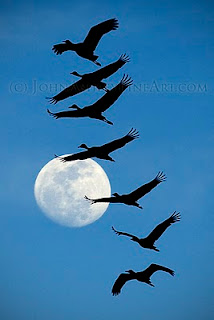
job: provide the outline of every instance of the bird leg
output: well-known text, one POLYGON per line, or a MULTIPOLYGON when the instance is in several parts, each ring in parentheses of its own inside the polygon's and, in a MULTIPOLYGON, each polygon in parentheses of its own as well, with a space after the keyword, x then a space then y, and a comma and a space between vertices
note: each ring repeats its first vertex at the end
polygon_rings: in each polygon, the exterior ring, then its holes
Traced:
POLYGON ((106 92, 109 92, 110 90, 106 88, 104 88, 102 89, 106 92))
POLYGON ((153 287, 155 287, 154 284, 152 284, 149 280, 148 284, 153 287))
POLYGON ((101 66, 101 64, 99 62, 95 61, 93 61, 97 66, 101 66))
POLYGON ((142 205, 141 207, 136 201, 135 206, 136 206, 141 209, 143 209, 142 205))
POLYGON ((108 155, 106 155, 105 159, 110 161, 115 162, 115 160, 111 157, 108 155))
POLYGON ((91 205, 95 203, 96 203, 96 201, 92 199, 88 198, 85 194, 84 198, 88 201, 89 201, 91 205))
POLYGON ((107 123, 111 125, 113 125, 113 123, 105 118, 102 119, 102 120, 107 123))

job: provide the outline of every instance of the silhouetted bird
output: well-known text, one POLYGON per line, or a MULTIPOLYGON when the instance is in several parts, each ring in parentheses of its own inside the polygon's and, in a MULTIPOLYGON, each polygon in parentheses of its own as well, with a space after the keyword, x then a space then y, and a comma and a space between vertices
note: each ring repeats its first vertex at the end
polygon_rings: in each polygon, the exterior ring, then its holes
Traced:
POLYGON ((54 113, 50 112, 47 108, 48 113, 58 120, 58 118, 71 117, 88 117, 100 120, 105 122, 111 125, 113 125, 113 123, 105 118, 102 114, 105 111, 117 100, 124 90, 126 90, 131 84, 132 86, 132 81, 129 77, 124 75, 120 83, 112 89, 107 92, 106 94, 93 104, 85 107, 81 109, 81 108, 76 105, 73 105, 68 108, 70 108, 77 109, 73 111, 64 111, 56 113, 54 113))
POLYGON ((139 272, 135 272, 132 270, 124 271, 128 273, 127 274, 125 273, 120 274, 118 278, 116 280, 113 286, 112 290, 112 294, 116 296, 116 295, 120 294, 122 288, 126 282, 130 280, 134 280, 134 279, 140 282, 144 282, 154 287, 154 286, 151 282, 150 278, 154 272, 155 273, 157 271, 163 271, 168 273, 174 276, 174 271, 170 269, 160 265, 155 264, 151 264, 148 268, 143 271, 139 272))
POLYGON ((58 94, 51 98, 48 98, 50 102, 50 103, 55 104, 59 101, 75 95, 88 89, 92 86, 98 87, 96 88, 99 89, 105 89, 103 90, 108 91, 106 88, 106 83, 102 82, 102 80, 107 78, 117 71, 120 68, 126 63, 129 62, 129 57, 123 53, 117 61, 106 66, 94 72, 82 75, 75 71, 70 74, 72 74, 81 78, 81 79, 70 86, 66 88, 58 94))
POLYGON ((100 202, 119 203, 123 203, 127 205, 130 205, 135 206, 141 209, 143 209, 139 204, 137 201, 138 200, 146 194, 148 193, 160 183, 163 181, 165 181, 166 177, 163 173, 164 172, 159 172, 155 178, 156 179, 154 179, 148 183, 143 185, 129 194, 119 195, 118 193, 114 193, 113 196, 114 197, 95 199, 91 199, 86 196, 85 195, 85 199, 89 200, 92 204, 100 202))
POLYGON ((76 154, 72 154, 64 157, 59 157, 60 160, 64 162, 76 160, 83 160, 89 158, 96 157, 100 159, 103 159, 111 161, 116 161, 110 157, 109 154, 110 153, 126 145, 126 144, 139 137, 139 135, 135 128, 134 130, 133 127, 128 133, 128 134, 123 137, 103 145, 101 146, 88 148, 86 144, 82 144, 78 147, 80 148, 84 148, 88 150, 76 154))
POLYGON ((108 20, 103 22, 99 24, 92 27, 89 32, 85 39, 82 43, 79 43, 75 44, 68 40, 62 41, 65 43, 54 45, 52 49, 57 55, 69 50, 74 51, 80 56, 91 61, 95 63, 96 65, 101 66, 101 65, 98 61, 97 63, 98 56, 94 55, 94 51, 98 44, 98 43, 103 35, 111 31, 112 30, 116 30, 118 27, 118 20, 116 19, 110 19, 108 20))
POLYGON ((155 241, 159 238, 170 225, 178 221, 180 221, 180 214, 175 211, 170 217, 161 223, 157 226, 155 228, 147 237, 143 238, 139 238, 133 235, 128 233, 122 232, 115 230, 113 226, 112 227, 113 231, 118 235, 124 235, 132 238, 129 240, 131 240, 138 243, 141 247, 155 250, 156 251, 160 251, 154 245, 155 241))

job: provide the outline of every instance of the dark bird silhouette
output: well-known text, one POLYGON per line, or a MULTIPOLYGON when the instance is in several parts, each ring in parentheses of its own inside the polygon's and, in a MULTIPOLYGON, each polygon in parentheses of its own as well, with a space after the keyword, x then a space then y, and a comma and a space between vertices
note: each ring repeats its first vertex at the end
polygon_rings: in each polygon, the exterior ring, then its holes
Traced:
POLYGON ((101 65, 98 61, 97 63, 98 56, 94 55, 94 51, 96 48, 102 36, 107 33, 118 28, 118 20, 116 19, 110 19, 108 20, 103 22, 96 25, 91 28, 85 39, 82 43, 73 43, 69 40, 66 40, 62 42, 64 43, 54 45, 52 49, 57 55, 69 50, 74 51, 81 57, 82 57, 91 61, 95 63, 96 65, 101 66, 101 65))
POLYGON ((157 271, 163 271, 168 273, 174 276, 174 271, 170 269, 160 265, 155 264, 151 264, 148 268, 140 272, 135 272, 132 270, 124 271, 128 273, 123 273, 119 275, 114 284, 112 290, 112 294, 115 296, 119 294, 120 294, 122 288, 126 282, 130 280, 134 280, 134 279, 140 282, 144 282, 151 286, 155 287, 154 286, 151 282, 150 278, 154 272, 155 273, 157 271))
POLYGON ((174 223, 178 221, 180 221, 180 214, 175 211, 170 217, 161 223, 157 226, 155 228, 147 237, 143 238, 139 238, 133 235, 128 233, 122 232, 115 230, 113 226, 112 227, 113 231, 118 235, 122 235, 126 236, 131 237, 130 241, 131 240, 138 243, 141 247, 155 250, 156 251, 160 251, 154 245, 156 240, 160 238, 160 237, 169 226, 174 223))
POLYGON ((162 173, 164 172, 159 172, 155 178, 151 181, 148 183, 143 185, 137 189, 132 192, 128 194, 119 195, 118 193, 114 193, 112 197, 95 199, 91 199, 86 196, 85 195, 85 199, 90 201, 91 203, 92 204, 100 202, 119 203, 123 203, 123 204, 135 206, 141 209, 143 209, 139 204, 137 201, 138 200, 148 193, 160 183, 166 180, 166 175, 162 173))
POLYGON ((74 71, 71 74, 81 78, 81 79, 70 86, 61 91, 60 93, 51 98, 47 98, 51 104, 55 104, 60 101, 72 96, 73 96, 86 90, 93 86, 97 87, 97 89, 102 89, 106 91, 108 91, 106 88, 106 83, 102 82, 102 80, 107 78, 113 74, 126 63, 130 61, 129 57, 125 54, 124 54, 120 56, 120 57, 117 61, 110 64, 94 72, 81 75, 78 72, 74 71))
POLYGON ((52 116, 57 119, 59 118, 72 117, 88 117, 100 120, 105 122, 111 125, 113 125, 113 123, 105 118, 102 113, 105 111, 119 98, 123 91, 127 89, 132 83, 133 82, 130 77, 124 75, 120 83, 110 90, 103 96, 97 101, 93 104, 85 107, 81 109, 79 106, 75 105, 70 106, 69 108, 72 108, 77 110, 71 111, 64 111, 56 113, 54 113, 50 112, 47 108, 48 113, 52 116))
POLYGON ((101 146, 88 148, 86 144, 82 144, 78 147, 80 148, 84 148, 87 150, 76 154, 72 154, 64 157, 58 157, 60 160, 64 162, 76 160, 83 160, 89 158, 95 157, 101 159, 112 161, 116 161, 110 157, 109 154, 110 153, 124 146, 128 143, 139 137, 139 135, 135 128, 134 130, 133 127, 128 133, 128 134, 123 137, 103 145, 101 146))

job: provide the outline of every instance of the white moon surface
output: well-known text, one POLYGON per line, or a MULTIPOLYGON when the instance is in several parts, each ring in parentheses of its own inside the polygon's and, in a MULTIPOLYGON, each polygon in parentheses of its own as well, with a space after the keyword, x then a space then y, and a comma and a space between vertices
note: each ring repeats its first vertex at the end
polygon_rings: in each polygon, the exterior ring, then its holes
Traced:
POLYGON ((53 159, 42 168, 37 177, 35 183, 34 192, 37 203, 46 216, 50 218, 57 223, 70 227, 81 227, 94 222, 102 216, 108 207, 108 203, 97 203, 92 205, 83 197, 86 195, 92 198, 109 197, 111 194, 111 189, 109 180, 106 174, 100 165, 91 159, 71 161, 64 163, 57 159, 53 159))

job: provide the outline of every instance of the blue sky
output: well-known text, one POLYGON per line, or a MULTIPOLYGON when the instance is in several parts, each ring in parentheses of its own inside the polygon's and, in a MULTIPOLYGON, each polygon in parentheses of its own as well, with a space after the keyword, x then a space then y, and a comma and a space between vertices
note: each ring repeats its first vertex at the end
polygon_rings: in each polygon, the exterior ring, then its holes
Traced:
MULTIPOLYGON (((214 135, 213 124, 213 6, 211 1, 106 1, 101 4, 97 1, 10 1, 1 3, 1 87, 1 168, 0 283, 2 295, 0 306, 1 318, 7 320, 58 320, 131 319, 163 320, 212 319, 211 303, 213 278, 213 255, 211 244, 213 237, 213 219, 212 192, 214 155, 213 148, 214 135), (129 131, 131 127, 138 129, 142 137, 125 148, 113 154, 116 163, 99 161, 109 177, 113 192, 127 192, 150 180, 162 169, 167 175, 167 181, 140 201, 145 210, 113 204, 100 220, 84 228, 71 229, 60 226, 45 217, 36 204, 33 192, 34 182, 39 171, 56 154, 76 152, 78 144, 98 145, 119 137, 129 131), (78 42, 82 40, 91 26, 113 17, 119 20, 120 26, 118 30, 103 37, 96 51, 103 66, 115 60, 124 52, 130 55, 131 62, 108 80, 109 86, 118 83, 124 72, 130 75, 141 90, 131 87, 105 115, 114 123, 114 127, 88 119, 67 119, 55 121, 46 114, 47 102, 44 97, 56 94, 60 84, 67 85, 76 80, 68 73, 75 70, 81 73, 96 71, 96 66, 72 53, 55 56, 51 49, 52 45, 67 39, 78 42), (182 220, 170 228, 158 242, 161 253, 152 252, 139 248, 127 239, 115 237, 110 226, 142 236, 147 235, 154 226, 169 216, 174 210, 181 211, 182 220), (163 273, 157 273, 152 278, 155 288, 134 282, 127 284, 119 297, 111 297, 111 287, 118 274, 128 269, 142 270, 153 262, 175 269, 175 278, 163 273), (32 82, 37 84, 37 91, 32 93, 32 82)), ((91 90, 51 107, 52 111, 62 110, 76 102, 80 107, 94 102, 104 93, 91 90)))

